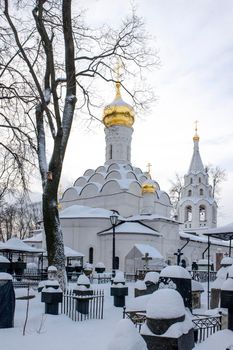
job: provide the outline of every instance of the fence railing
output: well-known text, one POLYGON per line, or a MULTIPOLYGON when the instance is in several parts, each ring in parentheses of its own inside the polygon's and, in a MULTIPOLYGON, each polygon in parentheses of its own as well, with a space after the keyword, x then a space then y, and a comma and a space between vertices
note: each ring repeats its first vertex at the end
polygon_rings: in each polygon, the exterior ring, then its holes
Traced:
POLYGON ((221 315, 217 316, 195 315, 193 319, 192 320, 194 328, 194 333, 195 343, 199 343, 203 341, 209 336, 214 333, 222 329, 222 317, 221 315))
POLYGON ((104 290, 94 290, 92 294, 83 296, 83 297, 75 295, 72 290, 66 290, 63 295, 63 300, 61 304, 61 312, 69 317, 74 321, 83 321, 89 319, 103 319, 104 296, 104 290), (85 311, 86 313, 79 312, 77 307, 77 303, 83 300, 88 301, 87 309, 85 311))
MULTIPOLYGON (((217 316, 195 315, 193 315, 193 319, 192 319, 194 331, 194 337, 195 343, 199 343, 203 341, 209 336, 214 333, 222 329, 222 317, 221 315, 217 316)), ((138 330, 140 332, 142 326, 146 320, 146 311, 128 311, 124 306, 123 311, 123 318, 128 318, 133 322, 135 326, 138 330)))
MULTIPOLYGON (((208 281, 208 271, 200 270, 192 270, 191 273, 192 279, 196 280, 203 283, 208 281)), ((215 271, 211 271, 209 272, 210 274, 210 280, 211 282, 215 280, 216 278, 216 276, 217 272, 215 271)))

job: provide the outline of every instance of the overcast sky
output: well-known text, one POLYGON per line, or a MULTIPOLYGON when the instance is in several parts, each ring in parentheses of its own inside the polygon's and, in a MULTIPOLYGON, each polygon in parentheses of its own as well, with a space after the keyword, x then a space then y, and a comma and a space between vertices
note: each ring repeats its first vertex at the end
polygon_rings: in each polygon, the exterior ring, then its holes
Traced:
MULTIPOLYGON (((152 163, 152 177, 159 183, 162 190, 168 191, 170 186, 169 180, 174 178, 174 173, 184 174, 188 170, 193 150, 194 121, 199 120, 198 126, 200 139, 200 150, 203 163, 217 165, 226 170, 227 174, 227 180, 222 186, 218 220, 219 225, 226 224, 233 221, 233 87, 233 0, 139 0, 135 2, 138 15, 144 18, 148 32, 155 37, 154 45, 159 51, 161 66, 159 70, 155 69, 150 75, 149 79, 159 100, 152 106, 150 116, 138 116, 135 122, 132 146, 132 162, 134 166, 138 166, 145 170, 148 162, 152 163)), ((82 174, 88 168, 95 168, 104 163, 105 157, 105 144, 103 127, 99 126, 88 132, 82 127, 74 126, 66 155, 65 168, 63 175, 63 181, 73 181, 82 174)), ((130 1, 124 0, 96 0, 80 1, 74 0, 74 4, 83 3, 85 8, 89 7, 87 14, 88 20, 97 23, 117 24, 130 10, 130 1)), ((106 93, 106 105, 114 98, 114 87, 106 93)), ((124 95, 125 101, 130 102, 124 95)))

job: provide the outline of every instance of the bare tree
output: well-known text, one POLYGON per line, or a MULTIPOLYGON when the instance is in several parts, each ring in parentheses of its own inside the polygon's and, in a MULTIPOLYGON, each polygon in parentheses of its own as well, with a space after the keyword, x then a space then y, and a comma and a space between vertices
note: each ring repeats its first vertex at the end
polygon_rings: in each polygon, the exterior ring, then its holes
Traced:
MULTIPOLYGON (((149 68, 158 62, 157 55, 146 46, 147 39, 142 20, 138 18, 133 10, 132 15, 124 20, 119 30, 114 30, 106 26, 93 30, 85 24, 81 13, 75 16, 72 13, 72 0, 35 0, 31 2, 20 0, 1 0, 1 51, 0 66, 2 70, 0 74, 1 79, 0 92, 2 96, 2 113, 11 130, 15 130, 18 117, 19 130, 24 132, 24 127, 33 131, 37 142, 36 150, 42 183, 43 197, 43 215, 49 264, 57 266, 61 280, 64 273, 64 247, 58 212, 58 189, 63 163, 75 110, 85 109, 91 117, 95 118, 95 110, 97 106, 97 96, 93 94, 95 82, 101 81, 106 82, 114 82, 114 67, 116 59, 120 60, 127 74, 136 75, 142 80, 144 68, 149 68), (17 118, 13 122, 12 118, 12 108, 17 118)), ((129 89, 125 83, 121 81, 122 88, 130 94, 136 106, 143 108, 152 99, 151 90, 147 90, 148 95, 140 89, 133 91, 129 89)), ((33 135, 25 132, 23 144, 33 151, 33 135)))
POLYGON ((217 202, 219 202, 220 198, 220 187, 221 183, 227 180, 227 176, 226 171, 225 169, 222 169, 218 166, 214 166, 210 164, 206 166, 205 169, 206 172, 209 176, 210 183, 212 187, 212 194, 216 201, 217 202))
POLYGON ((172 205, 173 205, 175 215, 177 212, 177 206, 180 200, 181 194, 184 184, 184 177, 181 175, 177 173, 175 173, 175 179, 170 181, 171 186, 169 190, 169 193, 172 205))

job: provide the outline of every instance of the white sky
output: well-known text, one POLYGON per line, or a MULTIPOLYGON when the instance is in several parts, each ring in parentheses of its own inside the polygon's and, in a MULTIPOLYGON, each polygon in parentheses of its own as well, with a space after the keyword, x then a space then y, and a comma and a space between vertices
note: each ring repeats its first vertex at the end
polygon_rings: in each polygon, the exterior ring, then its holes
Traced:
MULTIPOLYGON (((227 174, 227 181, 222 185, 218 224, 222 225, 233 221, 232 215, 233 203, 233 104, 233 81, 233 0, 139 0, 135 2, 137 9, 137 14, 144 18, 148 32, 155 37, 154 45, 159 51, 159 55, 162 63, 160 70, 156 69, 150 74, 149 81, 159 99, 151 108, 151 113, 147 116, 138 116, 134 125, 134 130, 132 146, 132 162, 134 166, 138 166, 145 170, 148 162, 152 163, 152 177, 159 182, 161 189, 168 192, 170 185, 169 180, 174 178, 175 171, 183 175, 188 169, 193 150, 194 121, 199 120, 200 150, 203 163, 217 165, 226 170, 227 174)), ((88 168, 95 168, 104 163, 105 157, 105 143, 103 125, 97 126, 87 132, 84 127, 76 124, 72 131, 64 165, 63 182, 72 182, 88 168)), ((74 0, 74 6, 82 4, 87 8, 87 20, 95 24, 109 23, 114 25, 119 23, 120 19, 129 13, 131 2, 126 0, 98 0, 80 1, 74 0)), ((102 96, 106 103, 110 103, 114 96, 114 87, 109 88, 106 97, 102 96)), ((123 96, 126 101, 130 103, 127 97, 123 96)), ((98 114, 102 117, 102 109, 98 114)))

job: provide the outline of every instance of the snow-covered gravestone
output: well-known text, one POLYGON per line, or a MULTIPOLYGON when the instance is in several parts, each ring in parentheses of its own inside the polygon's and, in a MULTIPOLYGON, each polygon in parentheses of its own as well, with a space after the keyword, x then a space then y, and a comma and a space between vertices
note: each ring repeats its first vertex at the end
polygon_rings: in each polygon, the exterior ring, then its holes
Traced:
POLYGON ((163 269, 160 274, 159 281, 159 289, 164 288, 168 288, 177 290, 181 295, 183 299, 185 307, 188 307, 192 312, 192 297, 191 280, 191 276, 189 272, 184 268, 183 267, 174 265, 175 266, 168 266, 163 269))
POLYGON ((63 302, 62 301, 63 293, 59 286, 59 284, 57 280, 56 281, 57 275, 57 268, 54 266, 49 266, 48 269, 48 280, 44 281, 42 281, 44 285, 40 285, 38 289, 42 287, 41 300, 41 301, 45 303, 45 313, 48 314, 58 315, 58 309, 59 303, 63 302))
POLYGON ((12 328, 14 325, 14 321, 15 301, 15 295, 12 281, 12 277, 11 275, 7 273, 1 272, 0 275, 0 328, 12 328))
POLYGON ((134 295, 136 297, 144 295, 151 294, 156 290, 158 289, 159 273, 150 271, 146 273, 143 283, 140 283, 143 281, 137 281, 135 285, 134 295), (144 288, 141 286, 145 286, 145 288, 144 288))
POLYGON ((145 295, 147 295, 147 287, 144 281, 140 280, 137 280, 135 283, 134 294, 135 298, 138 297, 145 295))
POLYGON ((123 319, 121 320, 120 320, 115 329, 112 339, 111 339, 109 344, 107 350, 148 350, 146 343, 142 337, 140 335, 132 322, 128 319, 123 319))
POLYGON ((223 284, 226 280, 228 274, 228 270, 231 269, 231 266, 233 262, 233 259, 230 257, 224 257, 221 261, 221 267, 217 272, 215 281, 212 283, 211 288, 211 292, 210 307, 211 309, 218 308, 220 299, 221 288, 223 284))
POLYGON ((85 275, 83 274, 78 277, 77 284, 76 288, 73 291, 73 292, 76 296, 76 310, 82 314, 86 314, 85 315, 89 313, 89 302, 93 297, 93 290, 91 286, 90 287, 90 282, 89 278, 85 275))
POLYGON ((114 298, 114 306, 117 307, 124 307, 125 305, 125 296, 129 295, 128 294, 128 288, 129 287, 125 286, 125 280, 124 275, 122 272, 118 271, 113 279, 111 289, 111 296, 115 297, 114 298))
POLYGON ((191 350, 194 346, 194 335, 192 322, 187 312, 186 312, 183 300, 180 294, 176 290, 165 288, 166 289, 161 289, 154 292, 147 304, 146 317, 146 322, 141 329, 141 334, 146 342, 147 344, 148 350, 169 350, 173 349, 180 350, 191 350))
POLYGON ((228 310, 228 329, 232 330, 233 332, 233 268, 230 268, 228 271, 228 279, 222 284, 221 291, 221 302, 220 306, 223 308, 227 308, 228 310))
POLYGON ((192 308, 194 309, 201 308, 201 293, 205 292, 204 291, 204 289, 201 283, 195 280, 193 280, 191 281, 192 293, 192 308))
POLYGON ((95 268, 96 273, 100 274, 98 273, 103 273, 105 270, 105 266, 102 262, 98 262, 95 267, 95 268))
POLYGON ((48 275, 48 279, 46 280, 41 281, 38 286, 38 292, 40 292, 44 289, 42 288, 47 288, 52 287, 50 288, 58 289, 59 287, 59 283, 57 279, 57 268, 55 266, 51 265, 52 266, 49 266, 47 271, 48 275))

